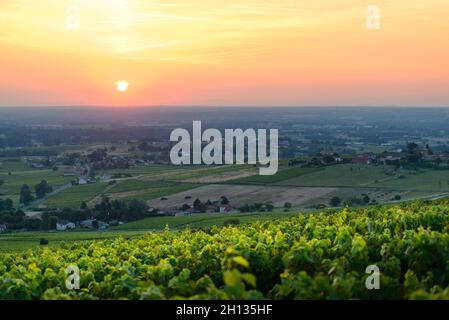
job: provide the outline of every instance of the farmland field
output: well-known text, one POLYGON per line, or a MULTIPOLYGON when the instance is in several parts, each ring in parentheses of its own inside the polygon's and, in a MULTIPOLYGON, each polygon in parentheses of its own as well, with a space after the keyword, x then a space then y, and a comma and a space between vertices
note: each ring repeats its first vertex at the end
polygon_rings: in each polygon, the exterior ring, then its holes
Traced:
POLYGON ((145 189, 160 188, 173 186, 177 184, 176 182, 164 181, 142 180, 134 179, 126 179, 128 180, 117 181, 117 183, 111 188, 110 192, 113 193, 129 192, 139 190, 145 189))
POLYGON ((296 168, 290 168, 278 171, 275 175, 268 176, 256 175, 248 177, 244 177, 239 179, 230 181, 230 183, 248 183, 267 184, 271 184, 299 177, 323 170, 322 168, 305 168, 300 167, 296 168))
POLYGON ((221 196, 227 197, 231 204, 239 205, 246 204, 272 202, 275 206, 280 207, 284 206, 285 202, 291 202, 295 207, 313 198, 327 194, 337 190, 334 188, 309 188, 255 185, 244 185, 216 184, 199 187, 195 189, 174 194, 170 196, 165 200, 157 199, 147 202, 152 206, 159 208, 163 208, 179 206, 185 203, 190 204, 197 198, 203 201, 212 200, 210 201, 219 200, 221 196))
MULTIPOLYGON (((145 201, 165 196, 169 196, 173 194, 197 188, 200 185, 189 183, 178 183, 176 184, 169 184, 165 186, 156 187, 152 187, 147 189, 143 189, 137 188, 133 191, 119 192, 114 192, 117 190, 113 190, 105 194, 112 199, 120 199, 126 201, 136 199, 145 201)), ((130 190, 133 186, 129 186, 130 190)))
POLYGON ((122 172, 124 173, 128 173, 134 176, 138 176, 142 175, 147 176, 160 176, 164 174, 174 173, 176 171, 180 169, 177 167, 172 166, 168 165, 152 165, 150 166, 137 166, 135 167, 122 170, 121 169, 111 170, 102 170, 101 172, 110 174, 122 172))
POLYGON ((66 184, 71 181, 71 177, 64 177, 62 171, 54 171, 50 169, 34 169, 27 166, 25 162, 19 158, 0 158, 0 180, 4 180, 4 184, 0 188, 0 192, 3 196, 11 198, 17 206, 19 199, 20 188, 25 184, 29 185, 32 191, 34 191, 34 186, 41 182, 43 180, 45 180, 55 188, 66 184))
POLYGON ((324 167, 323 170, 319 170, 314 172, 289 179, 287 178, 276 184, 282 185, 307 186, 350 187, 363 186, 374 184, 376 180, 381 181, 381 180, 390 178, 389 174, 392 172, 392 168, 385 166, 378 167, 374 166, 353 165, 349 164, 345 165, 337 165, 324 167))
POLYGON ((82 201, 88 202, 98 195, 104 191, 107 186, 107 183, 94 183, 96 184, 80 185, 74 186, 43 202, 43 205, 53 208, 79 208, 82 201))
POLYGON ((408 171, 401 173, 397 174, 394 178, 381 181, 377 183, 372 183, 367 186, 377 187, 388 188, 400 190, 410 190, 433 191, 437 192, 442 191, 449 192, 449 170, 424 170, 426 169, 416 172, 412 171, 408 171))

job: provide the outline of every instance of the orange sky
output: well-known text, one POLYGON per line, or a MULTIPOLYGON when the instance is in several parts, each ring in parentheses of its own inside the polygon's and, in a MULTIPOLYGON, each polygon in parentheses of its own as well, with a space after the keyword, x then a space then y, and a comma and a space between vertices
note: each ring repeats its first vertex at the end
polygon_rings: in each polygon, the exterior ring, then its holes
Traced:
POLYGON ((372 1, 350 0, 318 0, 310 1, 286 0, 40 0, 0 0, 0 106, 106 105, 110 106, 185 105, 417 105, 449 106, 449 0, 376 0, 372 1), (378 5, 381 15, 381 30, 368 30, 365 26, 367 5, 378 5), (128 91, 120 94, 114 84, 121 79, 130 83, 128 91), (75 26, 77 11, 79 10, 79 29, 75 26))

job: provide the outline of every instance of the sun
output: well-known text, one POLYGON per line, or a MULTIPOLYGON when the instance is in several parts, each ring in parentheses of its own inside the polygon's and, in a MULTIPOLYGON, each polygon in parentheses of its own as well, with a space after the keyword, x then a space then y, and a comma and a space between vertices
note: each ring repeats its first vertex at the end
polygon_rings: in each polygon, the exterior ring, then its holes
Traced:
POLYGON ((116 84, 117 90, 120 92, 126 92, 128 90, 129 84, 128 82, 124 81, 117 81, 116 84))

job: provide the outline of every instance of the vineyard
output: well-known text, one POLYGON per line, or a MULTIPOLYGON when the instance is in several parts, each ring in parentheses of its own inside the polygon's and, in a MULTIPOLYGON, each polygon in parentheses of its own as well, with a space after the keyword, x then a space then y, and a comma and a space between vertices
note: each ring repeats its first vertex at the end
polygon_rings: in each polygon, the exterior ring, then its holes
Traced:
POLYGON ((181 298, 200 299, 449 299, 449 201, 402 204, 394 207, 374 207, 366 209, 333 211, 299 215, 286 219, 259 222, 236 226, 203 228, 195 230, 171 231, 152 233, 137 238, 63 244, 55 248, 0 255, 0 299, 176 299, 181 298), (380 271, 380 290, 368 290, 364 283, 369 275, 365 271, 369 265, 376 265, 380 271), (66 289, 66 267, 76 265, 80 271, 80 290, 66 289))

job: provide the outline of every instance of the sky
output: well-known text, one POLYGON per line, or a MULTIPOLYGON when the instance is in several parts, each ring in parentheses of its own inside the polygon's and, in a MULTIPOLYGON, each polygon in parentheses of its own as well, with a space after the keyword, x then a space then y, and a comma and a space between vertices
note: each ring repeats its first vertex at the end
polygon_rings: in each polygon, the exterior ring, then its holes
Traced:
POLYGON ((119 107, 169 105, 226 106, 449 106, 449 0, 316 0, 312 1, 282 0, 0 0, 0 106, 115 106, 119 107), (124 93, 116 89, 118 81, 129 84, 124 93), (378 8, 378 12, 366 9, 369 5, 378 8))

